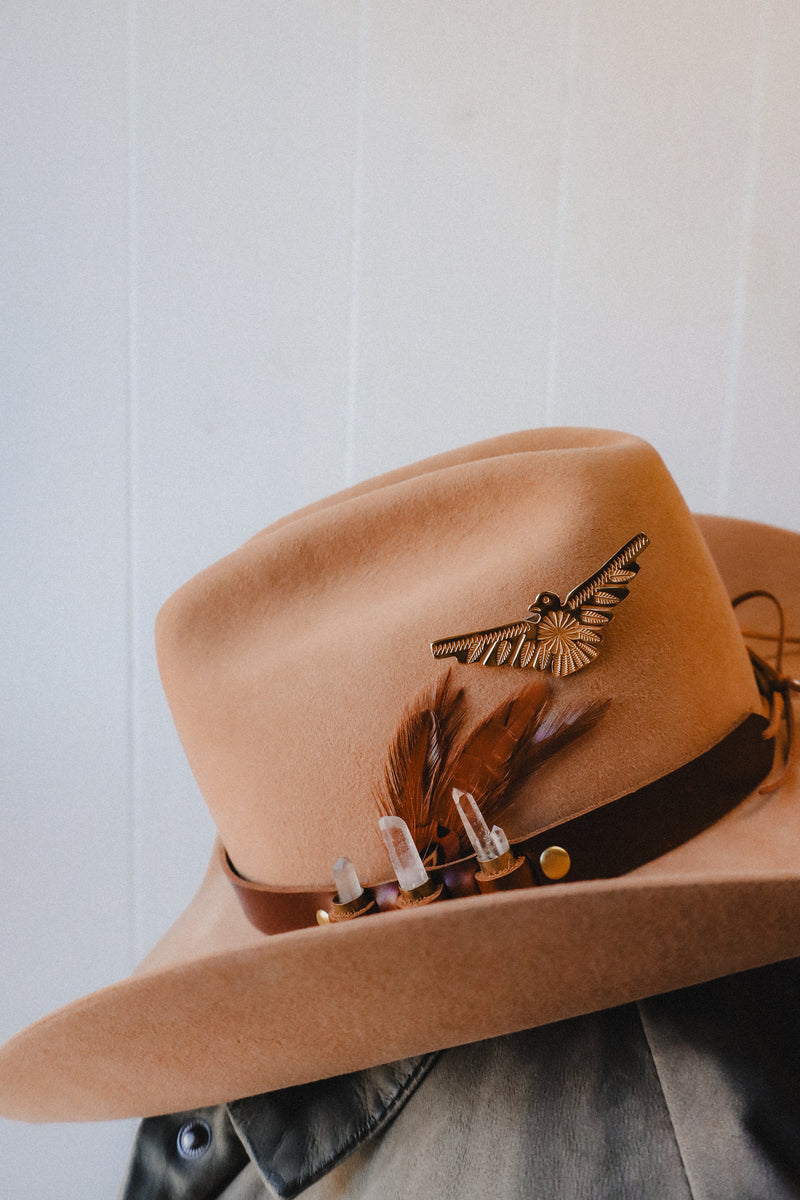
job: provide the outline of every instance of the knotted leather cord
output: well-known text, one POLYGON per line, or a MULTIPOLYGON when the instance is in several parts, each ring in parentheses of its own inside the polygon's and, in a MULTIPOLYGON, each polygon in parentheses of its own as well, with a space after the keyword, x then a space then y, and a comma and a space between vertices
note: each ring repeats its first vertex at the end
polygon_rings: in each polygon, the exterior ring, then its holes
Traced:
POLYGON ((765 598, 775 605, 778 615, 778 635, 742 633, 747 637, 757 636, 771 638, 777 642, 774 667, 748 646, 748 651, 761 695, 768 701, 770 717, 768 726, 763 733, 764 739, 775 738, 777 761, 778 749, 777 732, 783 722, 786 738, 783 762, 777 775, 759 788, 759 794, 766 795, 775 792, 781 785, 792 764, 795 752, 794 717, 791 692, 800 692, 800 681, 783 673, 783 652, 787 641, 795 642, 800 641, 796 636, 787 636, 785 630, 785 615, 783 607, 775 595, 767 590, 755 589, 740 594, 731 601, 734 608, 754 598, 765 598))

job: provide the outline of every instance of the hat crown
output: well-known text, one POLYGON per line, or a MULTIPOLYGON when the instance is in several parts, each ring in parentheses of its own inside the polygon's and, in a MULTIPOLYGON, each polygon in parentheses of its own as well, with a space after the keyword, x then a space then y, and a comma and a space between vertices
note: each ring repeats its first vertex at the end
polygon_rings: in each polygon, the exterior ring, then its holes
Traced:
MULTIPOLYGON (((333 862, 346 854, 365 883, 389 878, 390 870, 376 824, 387 751, 406 707, 439 680, 450 664, 433 658, 430 643, 459 632, 526 621, 534 602, 551 611, 641 529, 651 540, 629 595, 604 631, 598 657, 576 673, 551 680, 555 705, 610 697, 612 706, 598 728, 559 754, 521 786, 504 820, 510 838, 521 837, 640 788, 707 750, 761 703, 729 599, 696 524, 658 454, 642 440, 610 431, 547 429, 495 438, 374 479, 281 520, 179 589, 158 615, 157 642, 163 684, 190 763, 233 864, 247 878, 287 889, 329 886, 333 862)), ((474 725, 500 702, 518 694, 536 672, 455 662, 454 681, 465 690, 467 720, 474 725)))

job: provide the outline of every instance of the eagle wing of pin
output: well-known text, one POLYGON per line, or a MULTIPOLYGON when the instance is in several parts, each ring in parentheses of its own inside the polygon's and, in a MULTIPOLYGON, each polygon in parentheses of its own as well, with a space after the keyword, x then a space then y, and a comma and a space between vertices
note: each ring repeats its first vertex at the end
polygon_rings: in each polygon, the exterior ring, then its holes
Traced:
POLYGON ((454 657, 461 663, 529 668, 564 676, 581 669, 598 656, 604 628, 614 615, 611 610, 629 594, 628 586, 640 569, 636 559, 649 544, 649 538, 643 533, 639 533, 618 550, 599 570, 570 592, 563 603, 555 593, 540 592, 529 609, 530 615, 517 621, 491 629, 464 634, 430 643, 434 658, 454 657))

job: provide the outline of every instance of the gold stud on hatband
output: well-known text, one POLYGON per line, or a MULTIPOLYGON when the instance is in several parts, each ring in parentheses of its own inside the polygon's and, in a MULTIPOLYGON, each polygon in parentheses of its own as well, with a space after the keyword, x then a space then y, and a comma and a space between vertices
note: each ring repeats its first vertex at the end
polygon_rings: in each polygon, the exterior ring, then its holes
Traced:
POLYGON ((571 865, 571 859, 569 853, 562 847, 554 845, 545 849, 540 855, 539 862, 542 871, 547 878, 555 881, 564 878, 570 869, 571 865))

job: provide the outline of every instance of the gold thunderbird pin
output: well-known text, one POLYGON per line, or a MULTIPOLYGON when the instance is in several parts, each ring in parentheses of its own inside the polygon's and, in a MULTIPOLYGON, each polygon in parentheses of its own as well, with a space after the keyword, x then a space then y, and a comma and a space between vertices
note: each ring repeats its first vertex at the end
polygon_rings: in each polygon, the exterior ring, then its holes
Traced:
POLYGON ((562 676, 578 671, 598 657, 603 627, 610 622, 614 614, 610 610, 628 596, 628 586, 640 569, 636 559, 649 544, 649 538, 641 532, 628 542, 591 577, 571 591, 563 603, 553 592, 540 592, 529 609, 529 616, 514 623, 492 629, 469 633, 431 643, 434 658, 455 657, 460 663, 535 669, 562 676))

